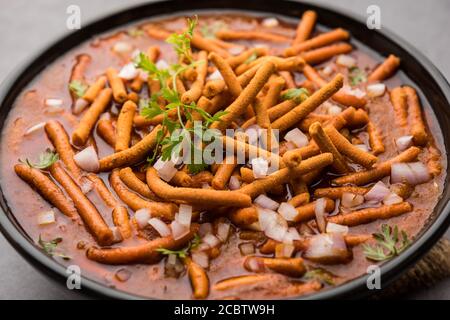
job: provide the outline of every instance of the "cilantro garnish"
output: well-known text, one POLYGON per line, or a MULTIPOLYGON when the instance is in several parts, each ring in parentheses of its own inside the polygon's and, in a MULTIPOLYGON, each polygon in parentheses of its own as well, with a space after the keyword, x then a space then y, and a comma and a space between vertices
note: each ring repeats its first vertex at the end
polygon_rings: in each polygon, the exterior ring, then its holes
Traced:
POLYGON ((87 85, 78 80, 73 80, 69 85, 69 89, 78 97, 82 97, 85 93, 88 87, 87 86, 87 85))
POLYGON ((59 237, 49 241, 44 241, 41 236, 40 234, 39 236, 38 243, 46 253, 50 256, 56 256, 60 257, 65 260, 67 260, 71 259, 70 257, 62 253, 59 253, 55 251, 59 243, 60 243, 64 240, 60 237, 59 237))
POLYGON ((45 169, 49 167, 59 159, 59 157, 57 153, 52 151, 51 149, 46 149, 45 152, 44 152, 39 155, 39 159, 37 163, 32 163, 28 158, 23 161, 19 159, 19 161, 27 165, 32 168, 41 169, 45 169))
POLYGON ((200 245, 201 241, 200 235, 196 234, 195 233, 194 237, 189 243, 186 247, 180 250, 171 250, 163 248, 159 248, 155 251, 159 252, 164 255, 170 255, 172 254, 177 256, 178 258, 183 259, 187 257, 191 250, 196 248, 200 245))
POLYGON ((355 86, 361 83, 366 81, 367 79, 366 73, 362 70, 357 67, 351 67, 349 70, 349 76, 350 84, 353 86, 355 86))
POLYGON ((400 231, 401 237, 400 239, 399 234, 398 226, 392 227, 384 223, 381 227, 381 233, 376 233, 372 235, 378 243, 375 245, 363 245, 364 253, 368 259, 376 261, 383 261, 391 258, 398 255, 408 247, 410 243, 408 236, 404 230, 400 231))
POLYGON ((307 99, 310 95, 308 90, 305 88, 291 88, 286 91, 281 97, 282 100, 293 100, 298 103, 300 103, 307 99))

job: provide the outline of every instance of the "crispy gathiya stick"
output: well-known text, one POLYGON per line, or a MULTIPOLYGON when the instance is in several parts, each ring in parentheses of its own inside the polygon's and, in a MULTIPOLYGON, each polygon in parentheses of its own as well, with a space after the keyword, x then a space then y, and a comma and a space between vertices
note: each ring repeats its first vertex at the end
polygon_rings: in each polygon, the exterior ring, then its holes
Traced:
POLYGON ((284 153, 282 158, 284 162, 289 168, 293 168, 297 166, 301 163, 302 159, 302 155, 301 154, 300 149, 292 149, 294 150, 289 150, 284 153))
POLYGON ((212 187, 217 190, 223 190, 228 182, 233 172, 237 165, 237 161, 235 157, 236 156, 227 156, 223 161, 218 167, 218 168, 211 182, 212 187))
POLYGON ((378 158, 370 153, 366 152, 355 146, 351 143, 340 133, 332 126, 327 126, 324 130, 327 135, 339 151, 341 153, 353 161, 367 168, 371 168, 378 160, 378 158))
POLYGON ((319 155, 302 161, 297 167, 293 168, 283 168, 273 173, 267 177, 262 179, 256 180, 253 182, 242 187, 239 192, 249 195, 253 198, 262 193, 269 191, 275 186, 284 184, 289 182, 291 178, 300 176, 306 173, 316 169, 325 167, 329 165, 333 162, 333 157, 331 153, 324 153, 319 155))
MULTIPOLYGON (((334 94, 331 98, 335 101, 343 105, 351 107, 352 106, 357 108, 361 108, 365 106, 367 102, 364 98, 359 98, 354 95, 347 94, 340 90, 334 94)), ((314 68, 308 65, 305 65, 303 72, 307 79, 311 80, 315 84, 320 87, 323 87, 327 83, 319 74, 314 68)))
POLYGON ((170 183, 176 186, 183 187, 188 187, 192 185, 192 180, 191 176, 187 173, 183 171, 178 171, 173 177, 170 181, 170 183))
POLYGON ((217 38, 224 40, 256 40, 276 42, 288 42, 292 40, 289 38, 284 36, 271 33, 255 31, 240 31, 225 29, 220 29, 215 34, 217 38))
POLYGON ((380 65, 369 75, 367 80, 370 82, 381 81, 386 79, 393 75, 395 71, 396 71, 400 64, 400 58, 396 57, 396 56, 391 54, 380 65))
POLYGON ((125 86, 123 81, 118 75, 118 71, 113 68, 108 68, 106 72, 107 77, 113 94, 114 100, 118 103, 122 104, 123 103, 127 100, 127 94, 125 86))
POLYGON ((236 56, 230 57, 226 59, 226 61, 229 65, 233 69, 240 65, 246 61, 252 56, 255 55, 258 57, 263 56, 267 54, 267 49, 262 47, 258 47, 260 48, 252 48, 247 50, 236 56))
POLYGON ((198 225, 193 224, 189 233, 179 239, 175 240, 170 236, 155 239, 149 242, 135 246, 129 247, 124 247, 100 249, 96 247, 90 247, 86 253, 87 258, 100 263, 112 265, 131 264, 141 263, 148 264, 153 264, 159 262, 164 256, 157 250, 162 248, 170 250, 177 250, 185 246, 194 236, 198 229, 198 225))
POLYGON ((132 128, 134 116, 137 110, 137 105, 131 101, 127 101, 122 107, 117 120, 116 127, 116 138, 115 151, 118 152, 128 149, 130 144, 131 138, 132 128))
POLYGON ((293 56, 305 51, 321 47, 332 44, 332 43, 344 40, 347 40, 350 36, 349 32, 341 28, 338 28, 331 31, 323 33, 315 37, 310 39, 294 45, 284 50, 284 56, 293 56))
POLYGON ((84 146, 88 140, 89 136, 97 121, 100 116, 109 105, 111 101, 112 92, 110 88, 103 89, 95 100, 84 114, 72 135, 72 142, 77 146, 84 146))
POLYGON ((384 152, 386 150, 385 149, 380 131, 378 129, 373 122, 369 121, 367 125, 367 130, 369 138, 369 143, 372 151, 374 155, 377 155, 384 152))
POLYGON ((305 204, 309 203, 310 199, 310 195, 306 189, 306 192, 297 194, 288 201, 288 203, 295 207, 298 207, 305 204))
MULTIPOLYGON (((348 247, 353 247, 363 243, 371 239, 372 239, 372 235, 367 235, 363 234, 359 235, 354 235, 350 234, 343 237, 348 247)), ((280 243, 276 241, 269 238, 258 250, 263 254, 271 254, 275 253, 276 246, 280 243)), ((310 239, 306 238, 301 240, 294 240, 293 243, 295 251, 293 252, 304 251, 308 248, 310 239)))
POLYGON ((105 87, 107 79, 105 76, 100 76, 88 89, 82 97, 82 99, 83 99, 91 103, 92 103, 104 87, 105 87))
POLYGON ((247 86, 232 104, 228 106, 225 110, 228 113, 221 117, 221 121, 214 122, 211 126, 212 129, 219 129, 223 130, 229 127, 232 121, 233 121, 244 113, 247 107, 253 100, 275 70, 274 64, 270 62, 265 62, 259 69, 256 73, 254 77, 247 86))
POLYGON ((68 135, 64 128, 58 121, 54 120, 49 120, 45 126, 45 131, 49 139, 56 150, 60 158, 68 170, 75 179, 79 179, 81 175, 81 171, 73 159, 75 154, 70 143, 68 135))
POLYGON ((350 193, 360 195, 364 195, 371 189, 369 188, 364 187, 346 186, 342 186, 344 187, 339 187, 319 188, 315 190, 314 191, 314 197, 316 198, 327 197, 334 200, 339 199, 341 199, 343 194, 346 193, 350 193))
POLYGON ((326 218, 328 222, 330 222, 342 225, 346 225, 351 227, 363 224, 366 224, 379 219, 389 219, 403 214, 412 211, 413 208, 411 204, 407 202, 401 202, 401 203, 374 208, 368 208, 346 214, 342 214, 326 218))
POLYGON ((219 206, 242 207, 246 207, 251 205, 251 198, 237 191, 225 191, 206 189, 186 188, 180 187, 176 188, 171 186, 160 179, 155 169, 153 168, 147 168, 147 183, 153 192, 163 199, 167 199, 172 201, 179 200, 194 204, 201 204, 210 203, 219 206))
POLYGON ((97 127, 96 129, 97 133, 106 143, 112 147, 114 147, 116 143, 116 132, 111 120, 101 119, 97 122, 97 127))
POLYGON ((161 131, 161 127, 162 126, 158 125, 147 135, 140 141, 134 145, 130 148, 125 150, 105 157, 99 160, 101 172, 110 171, 115 168, 124 166, 125 165, 129 166, 136 164, 146 158, 147 154, 155 148, 157 141, 157 134, 160 129, 161 131))
POLYGON ((205 184, 211 184, 211 182, 214 176, 213 175, 210 171, 204 170, 206 171, 202 171, 196 174, 191 177, 192 178, 191 183, 191 187, 198 188, 202 187, 205 184))
POLYGON ((88 230, 91 232, 99 244, 104 245, 108 245, 112 243, 114 239, 112 231, 105 222, 100 213, 90 200, 85 196, 80 188, 70 176, 63 168, 59 162, 55 162, 50 168, 50 172, 52 176, 64 189, 72 200, 76 209, 77 209, 78 213, 86 225, 88 230))
POLYGON ((365 171, 357 172, 344 176, 337 178, 332 181, 334 185, 344 185, 346 184, 363 185, 382 178, 389 175, 391 170, 391 165, 395 163, 409 162, 415 159, 420 153, 420 149, 416 147, 411 147, 398 155, 384 162, 380 163, 373 169, 365 171))
POLYGON ((100 197, 106 205, 110 208, 115 208, 119 204, 115 197, 113 196, 111 192, 106 186, 103 181, 98 175, 91 173, 87 175, 87 177, 93 184, 95 190, 100 197))
POLYGON ((399 126, 403 127, 407 127, 408 107, 406 97, 406 95, 402 87, 397 87, 393 89, 392 89, 390 93, 390 99, 394 110, 396 122, 399 126))
POLYGON ((296 45, 301 43, 308 39, 310 36, 314 28, 317 18, 317 13, 312 10, 308 10, 304 12, 296 30, 296 36, 293 42, 292 41, 292 45, 296 45))
POLYGON ((353 48, 350 44, 346 43, 339 43, 335 44, 303 52, 300 56, 304 59, 306 63, 311 64, 316 64, 322 62, 340 54, 345 54, 351 52, 353 48))
POLYGON ((284 79, 286 84, 286 88, 289 89, 296 88, 296 84, 294 79, 291 73, 292 72, 286 71, 279 71, 280 76, 284 79))
POLYGON ((277 129, 283 131, 288 129, 304 118, 313 111, 321 104, 329 98, 341 88, 343 84, 343 77, 341 74, 337 74, 327 85, 324 86, 309 97, 303 102, 276 120, 272 124, 272 128, 277 129))
POLYGON ((123 206, 117 206, 113 209, 112 216, 114 225, 118 228, 123 239, 126 239, 131 238, 132 234, 132 229, 131 225, 127 208, 123 206))
POLYGON ((424 146, 428 141, 428 137, 422 114, 420 102, 416 92, 412 87, 406 86, 402 88, 406 94, 408 109, 410 117, 411 127, 411 134, 413 135, 413 139, 415 144, 420 146, 424 146))
POLYGON ((269 281, 269 280, 273 279, 273 274, 264 274, 260 273, 262 274, 257 274, 238 276, 225 279, 215 283, 212 289, 216 291, 223 291, 231 289, 238 287, 243 287, 269 281))
POLYGON ((214 52, 218 53, 221 57, 226 58, 230 57, 231 56, 229 52, 197 34, 194 34, 192 38, 191 39, 191 46, 196 48, 200 50, 204 50, 208 52, 214 52))
POLYGON ((244 263, 244 267, 249 271, 253 271, 251 267, 253 264, 257 264, 263 267, 262 269, 266 268, 271 270, 277 273, 283 274, 292 277, 299 277, 303 276, 306 272, 306 268, 302 258, 268 258, 262 257, 250 256, 245 259, 244 263))
POLYGON ((333 143, 330 138, 325 132, 319 122, 315 122, 310 126, 309 130, 309 134, 319 147, 320 151, 324 153, 328 152, 333 155, 333 164, 332 166, 336 169, 338 173, 347 173, 351 171, 345 159, 337 149, 333 143))
POLYGON ((192 84, 191 88, 187 91, 181 95, 181 101, 186 104, 191 104, 189 103, 195 102, 199 99, 202 93, 205 80, 207 73, 208 62, 207 57, 207 51, 200 51, 198 54, 198 58, 197 62, 199 63, 196 67, 197 75, 196 80, 192 84))
POLYGON ((239 82, 230 65, 221 56, 216 53, 211 52, 208 57, 212 63, 216 66, 223 78, 224 82, 228 88, 228 90, 234 99, 238 97, 242 91, 242 88, 239 82))
POLYGON ((442 170, 441 157, 441 153, 438 148, 437 149, 434 145, 430 145, 429 147, 430 159, 428 162, 428 169, 431 175, 436 176, 440 174, 442 170))
POLYGON ((258 212, 256 206, 252 205, 252 206, 237 209, 233 210, 229 213, 228 212, 228 217, 231 221, 234 224, 241 227, 249 226, 258 221, 258 212))
MULTIPOLYGON (((141 128, 158 125, 162 123, 164 119, 164 115, 162 114, 155 116, 150 119, 143 116, 139 114, 136 114, 133 120, 133 123, 136 128, 141 128)), ((176 118, 177 114, 177 109, 175 108, 176 109, 172 109, 167 112, 167 117, 172 120, 176 118)))
POLYGON ((205 85, 202 93, 205 97, 210 98, 211 98, 222 92, 226 89, 226 86, 224 80, 218 79, 216 80, 211 80, 205 83, 205 85))
POLYGON ((259 66, 264 62, 269 61, 275 64, 277 71, 292 71, 290 72, 302 71, 305 64, 304 59, 298 56, 295 57, 283 58, 275 56, 264 56, 249 63, 242 64, 235 69, 236 74, 240 75, 254 67, 259 66))
POLYGON ((209 280, 206 271, 199 265, 194 262, 188 257, 183 260, 187 267, 187 271, 193 291, 193 295, 195 299, 204 299, 208 296, 209 292, 209 280))
POLYGON ((71 71, 70 81, 79 81, 83 82, 85 76, 85 72, 92 59, 90 55, 86 54, 81 54, 76 56, 76 61, 71 71))
POLYGON ((130 189, 136 192, 142 196, 149 199, 156 201, 162 200, 158 198, 150 189, 146 183, 145 183, 137 177, 130 167, 125 167, 127 168, 120 169, 119 174, 120 178, 125 185, 130 189))
MULTIPOLYGON (((298 105, 297 104, 294 100, 286 100, 268 109, 268 113, 269 119, 272 122, 284 115, 298 105)), ((241 128, 246 129, 256 123, 256 117, 252 117, 242 124, 241 128)))
POLYGON ((156 217, 161 218, 166 221, 172 221, 178 208, 174 203, 164 202, 148 201, 143 199, 134 193, 129 191, 124 185, 120 178, 119 171, 118 169, 114 169, 110 176, 110 183, 112 187, 120 199, 129 207, 134 211, 144 208, 149 209, 152 217, 156 217))
POLYGON ((139 93, 133 92, 129 92, 127 96, 127 100, 131 101, 137 104, 138 103, 139 103, 140 98, 138 94, 139 93))
POLYGON ((171 33, 168 31, 154 25, 149 24, 144 27, 144 29, 149 37, 159 40, 164 40, 168 37, 169 37, 171 33))
POLYGON ((72 202, 65 196, 60 188, 47 176, 39 170, 30 167, 24 164, 16 164, 14 167, 15 172, 20 178, 26 182, 40 194, 43 198, 49 202, 65 215, 71 218, 76 217, 77 211, 74 206, 72 202))
POLYGON ((252 169, 245 167, 241 167, 240 169, 240 173, 242 180, 246 183, 250 183, 254 181, 255 179, 252 169))
MULTIPOLYGON (((292 221, 296 222, 302 222, 310 220, 314 218, 315 216, 315 211, 316 201, 310 203, 297 207, 296 206, 297 214, 292 221)), ((332 212, 335 208, 335 202, 332 200, 328 198, 324 198, 325 200, 325 211, 328 212, 332 212)))

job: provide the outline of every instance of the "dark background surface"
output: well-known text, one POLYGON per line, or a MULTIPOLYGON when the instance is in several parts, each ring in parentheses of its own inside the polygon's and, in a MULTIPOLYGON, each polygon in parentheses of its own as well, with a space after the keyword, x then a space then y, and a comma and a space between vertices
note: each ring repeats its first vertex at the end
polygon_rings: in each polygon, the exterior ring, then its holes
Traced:
MULTIPOLYGON (((36 1, 22 0, 0 0, 0 35, 2 51, 0 53, 0 82, 18 65, 52 40, 68 32, 66 28, 67 6, 75 4, 81 8, 82 25, 91 20, 126 7, 144 3, 150 1, 138 0, 40 0, 36 1)), ((450 80, 450 37, 447 32, 450 28, 450 0, 419 1, 393 0, 320 0, 311 2, 323 5, 330 5, 364 17, 368 6, 374 4, 380 6, 382 27, 386 27, 408 41, 423 53, 439 68, 446 78, 450 80)), ((62 286, 50 281, 33 268, 13 250, 4 237, 0 235, 0 299, 78 299, 89 298, 79 292, 71 291, 62 286)), ((420 289, 403 298, 426 299, 450 299, 450 278, 428 289, 420 289)), ((448 230, 445 237, 450 238, 450 231, 448 230)))

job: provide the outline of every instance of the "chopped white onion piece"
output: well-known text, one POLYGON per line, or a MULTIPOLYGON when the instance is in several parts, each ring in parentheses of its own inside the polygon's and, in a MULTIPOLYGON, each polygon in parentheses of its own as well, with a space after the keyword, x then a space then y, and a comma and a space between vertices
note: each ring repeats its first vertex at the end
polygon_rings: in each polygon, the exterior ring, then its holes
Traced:
POLYGON ((155 66, 160 70, 164 70, 169 69, 169 65, 165 60, 161 59, 159 60, 158 60, 155 66))
POLYGON ((244 47, 242 46, 236 46, 229 48, 228 51, 230 54, 234 56, 237 55, 241 54, 244 50, 244 47))
POLYGON ((413 145, 413 136, 411 135, 406 135, 408 136, 403 136, 396 139, 395 142, 396 145, 399 151, 403 151, 413 145))
POLYGON ((78 98, 75 102, 73 109, 73 113, 75 114, 79 114, 86 109, 89 104, 90 103, 86 100, 82 98, 78 98))
POLYGON ((269 166, 267 160, 263 158, 259 157, 251 160, 252 169, 254 177, 257 179, 266 177, 268 173, 268 168, 269 166))
POLYGON ((260 207, 272 210, 276 210, 279 206, 279 203, 271 199, 265 195, 263 194, 262 194, 255 198, 254 203, 260 206, 260 207))
POLYGON ((390 190, 389 189, 382 181, 378 181, 363 197, 367 200, 371 200, 381 202, 386 196, 390 194, 390 190))
POLYGON ((284 203, 281 203, 278 209, 278 211, 281 215, 282 217, 288 221, 294 221, 295 217, 299 214, 298 213, 294 206, 286 202, 282 202, 284 203))
POLYGON ((214 72, 210 74, 207 78, 208 81, 215 80, 223 80, 223 76, 221 74, 218 70, 215 70, 214 72))
POLYGON ((262 25, 265 27, 271 28, 275 27, 279 25, 279 21, 275 18, 265 18, 264 20, 263 18, 262 25))
POLYGON ((138 49, 135 49, 131 54, 131 59, 133 60, 137 58, 141 53, 142 51, 138 49))
POLYGON ((249 271, 257 273, 259 272, 263 272, 265 268, 264 265, 261 260, 253 257, 251 257, 245 260, 245 266, 249 271))
POLYGON ((154 167, 157 171, 159 176, 160 177, 167 182, 170 181, 177 172, 178 171, 175 167, 175 165, 172 161, 168 160, 166 161, 162 160, 162 157, 158 159, 154 165, 154 167))
POLYGON ((330 65, 325 66, 322 70, 322 72, 323 74, 328 76, 332 74, 334 70, 332 66, 330 65))
POLYGON ((53 210, 48 210, 50 211, 47 211, 39 213, 37 218, 39 226, 40 225, 46 225, 51 224, 56 222, 55 214, 53 210))
POLYGON ((358 144, 354 146, 366 152, 369 152, 369 147, 368 149, 367 145, 363 144, 358 144))
POLYGON ((147 208, 143 208, 136 211, 134 216, 135 220, 138 225, 139 228, 142 229, 146 227, 148 223, 151 217, 151 213, 149 209, 147 208))
POLYGON ((228 186, 230 190, 236 190, 240 188, 240 182, 238 177, 236 176, 231 176, 229 181, 228 186))
POLYGON ((257 207, 257 208, 259 223, 261 231, 265 231, 267 229, 273 224, 276 222, 276 215, 277 215, 274 211, 263 208, 257 207))
POLYGON ((46 124, 46 122, 42 122, 40 123, 39 123, 29 128, 25 131, 24 135, 29 135, 44 128, 46 124))
POLYGON ((117 53, 126 53, 131 51, 132 50, 132 46, 128 43, 127 42, 119 41, 120 42, 116 42, 113 47, 113 51, 117 53))
POLYGON ((318 228, 320 232, 325 232, 326 228, 326 221, 325 216, 326 202, 325 198, 320 198, 316 200, 315 207, 314 209, 318 228))
POLYGON ((192 206, 184 204, 180 204, 179 209, 179 211, 175 218, 179 223, 187 227, 188 228, 190 227, 192 216, 192 206))
POLYGON ((75 163, 82 169, 89 172, 94 172, 98 171, 99 167, 99 162, 97 153, 93 146, 89 146, 76 154, 73 159, 74 159, 75 163))
POLYGON ((287 231, 288 227, 287 222, 280 215, 273 211, 268 209, 262 208, 257 207, 260 228, 265 233, 267 237, 271 238, 277 241, 282 242, 287 231))
POLYGON ((115 243, 119 242, 123 240, 123 238, 119 228, 115 226, 114 226, 110 228, 112 232, 113 236, 113 242, 115 243))
POLYGON ((349 228, 348 226, 341 225, 329 222, 327 225, 326 230, 327 233, 337 233, 345 235, 348 234, 349 228))
POLYGON ((287 231, 284 236, 283 243, 288 244, 293 244, 293 241, 296 240, 300 240, 301 238, 296 228, 292 227, 290 227, 287 231))
POLYGON ((334 116, 338 115, 342 112, 342 108, 336 105, 330 105, 327 110, 327 113, 330 115, 334 116))
POLYGON ((362 98, 365 97, 366 93, 360 89, 357 88, 353 89, 352 88, 348 86, 345 86, 341 89, 343 93, 350 95, 352 95, 358 98, 362 98))
POLYGON ((391 183, 401 183, 406 182, 412 185, 417 185, 429 181, 431 177, 427 167, 423 163, 419 162, 414 162, 410 163, 396 163, 391 166, 391 183))
POLYGON ((47 113, 54 114, 59 113, 63 111, 63 100, 59 99, 46 99, 45 101, 46 111, 47 113))
POLYGON ((339 65, 349 68, 356 66, 356 59, 348 55, 342 54, 337 57, 336 62, 339 65))
POLYGON ((371 84, 367 86, 367 93, 369 97, 379 97, 384 95, 386 89, 386 85, 382 83, 378 83, 374 84, 371 84))
POLYGON ((396 194, 397 193, 391 192, 390 194, 386 196, 383 200, 383 203, 386 205, 391 205, 403 202, 403 198, 396 194))
POLYGON ((157 218, 152 218, 148 220, 148 224, 150 225, 163 237, 169 236, 171 233, 171 229, 161 220, 157 218))
POLYGON ((207 253, 200 251, 194 251, 196 252, 192 252, 191 257, 192 257, 192 261, 200 266, 205 269, 207 269, 209 266, 209 257, 207 254, 207 253))
POLYGON ((364 201, 364 197, 361 195, 353 194, 355 193, 344 192, 342 195, 341 202, 342 206, 348 208, 356 207, 357 206, 361 205, 364 201))
POLYGON ((138 76, 139 74, 139 70, 135 67, 134 63, 129 63, 122 67, 122 68, 118 74, 118 78, 119 77, 125 80, 132 80, 138 76))
POLYGON ((83 178, 80 184, 81 192, 82 190, 83 194, 88 194, 94 187, 94 183, 90 180, 86 178, 83 177, 83 178))
POLYGON ((317 261, 320 260, 327 260, 336 258, 338 259, 344 257, 348 254, 347 247, 342 234, 336 233, 329 234, 321 234, 312 236, 310 239, 308 248, 305 252, 304 256, 305 258, 317 261))
POLYGON ((221 242, 217 237, 210 233, 207 233, 202 239, 203 242, 207 244, 212 248, 217 246, 220 245, 221 242))
POLYGON ((254 244, 250 242, 245 242, 247 243, 242 243, 238 245, 238 246, 240 250, 241 255, 245 256, 250 255, 255 253, 255 248, 254 244))
POLYGON ((219 222, 217 226, 217 236, 222 242, 226 242, 228 239, 231 228, 230 223, 224 222, 219 222))
POLYGON ((213 228, 211 223, 202 223, 199 228, 199 230, 198 232, 201 237, 209 233, 212 233, 213 228))
POLYGON ((291 142, 296 145, 297 149, 298 148, 308 145, 309 142, 307 137, 300 129, 296 128, 285 134, 284 139, 289 142, 291 142))
POLYGON ((188 228, 185 226, 179 223, 179 222, 175 220, 171 223, 170 227, 172 232, 173 239, 176 240, 180 239, 189 234, 190 230, 190 228, 188 228))

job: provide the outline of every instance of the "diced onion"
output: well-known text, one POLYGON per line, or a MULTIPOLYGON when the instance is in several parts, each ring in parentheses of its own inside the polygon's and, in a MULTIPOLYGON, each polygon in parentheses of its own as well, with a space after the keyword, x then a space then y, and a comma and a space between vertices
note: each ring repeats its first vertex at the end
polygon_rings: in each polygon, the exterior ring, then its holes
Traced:
POLYGON ((345 94, 352 95, 358 98, 362 98, 365 97, 366 93, 363 91, 357 88, 353 89, 352 88, 348 86, 345 86, 341 89, 345 94))
POLYGON ((363 197, 367 200, 379 201, 381 202, 386 196, 390 194, 390 190, 389 189, 382 181, 378 181, 363 197))
POLYGON ((229 48, 228 51, 230 54, 236 56, 234 55, 239 55, 241 53, 245 50, 243 46, 236 46, 229 48))
POLYGON ((202 223, 199 228, 199 230, 198 232, 201 237, 209 233, 212 233, 213 228, 211 223, 202 223))
POLYGON ((135 78, 139 75, 139 70, 135 67, 134 63, 129 63, 122 67, 122 68, 118 74, 119 77, 125 80, 131 80, 135 78))
POLYGON ((82 190, 83 194, 88 194, 94 187, 94 185, 92 181, 88 179, 83 177, 83 178, 80 184, 81 192, 82 190))
POLYGON ((372 84, 367 86, 367 93, 369 97, 379 97, 384 95, 386 89, 386 85, 382 83, 378 83, 376 84, 372 84))
POLYGON ((287 231, 288 227, 287 222, 279 215, 275 212, 271 210, 257 207, 260 229, 266 233, 264 234, 268 237, 280 242, 282 242, 287 231))
POLYGON ((63 100, 61 99, 46 99, 45 101, 46 111, 47 113, 54 114, 59 113, 63 111, 63 100))
POLYGON ((290 227, 285 234, 283 241, 283 243, 288 244, 293 244, 293 241, 296 240, 300 240, 301 238, 296 228, 292 227, 290 227))
POLYGON ((169 65, 165 60, 161 59, 159 60, 158 60, 155 66, 160 70, 164 70, 169 69, 169 65))
POLYGON ((192 252, 191 257, 192 257, 192 261, 200 266, 205 269, 207 269, 209 266, 209 257, 207 254, 207 253, 200 251, 194 251, 196 252, 192 252))
POLYGON ((283 244, 278 244, 275 249, 275 257, 278 258, 291 258, 295 250, 295 246, 293 244, 281 243, 283 244))
POLYGON ((342 54, 337 57, 336 62, 339 65, 349 68, 356 66, 356 59, 348 55, 347 55, 342 54))
POLYGON ((113 236, 113 242, 119 242, 123 240, 123 238, 119 228, 115 226, 110 228, 112 232, 113 236))
POLYGON ((228 186, 230 190, 236 190, 240 188, 240 182, 238 177, 236 176, 231 176, 229 181, 228 186))
POLYGON ((268 163, 266 159, 259 157, 251 160, 252 169, 254 177, 257 179, 266 177, 268 173, 268 163))
POLYGON ((117 53, 126 53, 131 51, 132 50, 132 46, 128 43, 127 42, 119 41, 120 42, 116 42, 113 47, 113 51, 117 53))
POLYGON ((326 230, 327 233, 337 233, 345 235, 348 233, 349 229, 349 227, 347 226, 337 224, 329 222, 327 225, 326 230))
POLYGON ((226 242, 228 239, 231 228, 230 223, 224 222, 219 222, 217 226, 217 236, 222 242, 226 242))
POLYGON ((296 145, 294 143, 290 142, 286 142, 285 144, 286 150, 289 150, 287 151, 291 150, 296 149, 296 145))
POLYGON ((275 18, 265 18, 264 20, 263 18, 262 25, 265 27, 271 28, 275 27, 279 25, 279 21, 275 18))
POLYGON ((316 200, 316 202, 314 210, 318 227, 321 232, 325 232, 326 228, 326 224, 325 213, 326 203, 325 198, 320 198, 316 200))
POLYGON ((211 247, 215 247, 219 245, 220 245, 220 241, 217 237, 210 233, 209 233, 203 237, 202 240, 203 242, 207 244, 211 247))
POLYGON ((328 107, 327 112, 328 114, 334 116, 338 115, 342 112, 342 108, 336 105, 333 105, 333 104, 328 107))
POLYGON ((151 215, 150 210, 147 208, 143 208, 136 211, 134 216, 135 220, 138 225, 139 228, 142 229, 146 227, 144 226, 147 226, 149 219, 150 221, 151 215))
POLYGON ((265 195, 263 194, 262 194, 255 198, 254 203, 260 206, 260 207, 272 210, 276 210, 279 206, 279 203, 271 199, 265 195))
POLYGON ((39 226, 40 225, 46 225, 51 224, 56 222, 55 214, 53 210, 48 210, 50 211, 47 211, 39 213, 37 218, 39 226))
POLYGON ((154 165, 154 167, 157 171, 159 176, 160 177, 167 182, 171 180, 178 170, 175 168, 175 164, 171 161, 170 160, 166 161, 162 160, 162 158, 159 158, 154 165))
POLYGON ((350 208, 355 207, 361 205, 364 201, 364 197, 361 195, 354 194, 354 193, 345 192, 342 194, 341 203, 343 207, 350 208))
POLYGON ((322 72, 323 74, 328 76, 332 74, 334 70, 332 66, 330 65, 325 66, 322 70, 322 72))
POLYGON ((76 154, 74 158, 75 163, 82 169, 89 172, 94 172, 98 171, 99 167, 99 162, 97 153, 93 146, 89 146, 76 154))
POLYGON ((321 260, 325 260, 336 258, 340 258, 348 253, 346 244, 342 234, 334 233, 329 234, 321 234, 313 236, 310 239, 308 248, 305 252, 304 257, 308 259, 321 260))
POLYGON ((278 209, 278 211, 281 215, 282 217, 288 221, 293 221, 294 219, 298 214, 298 213, 294 206, 286 202, 282 202, 284 203, 281 203, 278 209))
POLYGON ((46 124, 46 122, 41 122, 29 128, 25 131, 24 135, 29 135, 40 130, 44 128, 46 124))
POLYGON ((221 74, 218 70, 215 70, 214 72, 210 74, 207 78, 208 81, 215 80, 223 80, 223 78, 221 74))
POLYGON ((254 244, 250 242, 245 242, 247 243, 242 243, 238 246, 240 250, 241 255, 245 256, 254 254, 255 252, 255 248, 254 244))
POLYGON ((396 139, 395 142, 396 145, 399 151, 403 151, 413 145, 413 136, 409 135, 405 136, 403 136, 396 139))
POLYGON ((386 205, 391 205, 403 202, 403 198, 396 194, 397 193, 391 192, 390 194, 386 196, 383 200, 383 203, 386 205))
POLYGON ((150 225, 163 237, 169 236, 171 233, 171 229, 161 220, 157 218, 152 218, 148 220, 148 224, 150 225))
POLYGON ((180 204, 179 209, 179 211, 175 218, 178 222, 188 228, 190 227, 192 216, 192 206, 183 204, 180 204))
POLYGON ((73 109, 73 113, 75 114, 79 114, 86 109, 86 108, 89 104, 90 103, 86 100, 82 98, 78 98, 75 102, 73 109))
POLYGON ((297 148, 299 148, 308 145, 309 142, 307 137, 300 129, 296 128, 292 130, 288 132, 287 132, 284 138, 286 141, 291 142, 297 146, 297 148))
POLYGON ((179 221, 173 220, 170 226, 174 240, 177 240, 189 234, 190 230, 190 229, 183 225, 178 222, 179 221))
POLYGON ((412 185, 420 184, 428 181, 431 177, 429 173, 428 169, 423 163, 419 162, 415 162, 411 163, 398 163, 392 164, 391 169, 391 183, 399 183, 406 182, 412 185))

